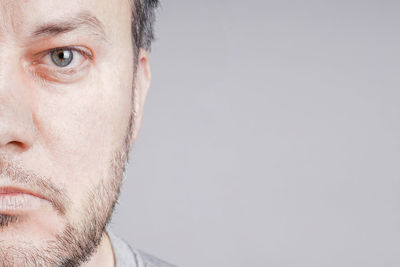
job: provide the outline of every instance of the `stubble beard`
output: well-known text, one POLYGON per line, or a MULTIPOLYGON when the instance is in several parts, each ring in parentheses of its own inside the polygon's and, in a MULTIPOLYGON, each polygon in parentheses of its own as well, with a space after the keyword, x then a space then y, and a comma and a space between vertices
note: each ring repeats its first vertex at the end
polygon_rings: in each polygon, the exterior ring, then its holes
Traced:
MULTIPOLYGON (((107 225, 110 220, 119 196, 122 183, 129 154, 133 127, 134 114, 132 105, 132 111, 129 117, 129 122, 125 137, 118 150, 114 152, 108 171, 109 175, 106 179, 102 179, 94 186, 90 190, 84 203, 81 218, 78 223, 67 222, 62 232, 56 235, 54 240, 46 242, 42 247, 25 244, 23 248, 7 245, 6 242, 0 242, 0 267, 22 266, 46 266, 77 267, 88 261, 98 248, 107 225)), ((0 214, 0 227, 6 227, 14 223, 18 223, 19 217, 0 214)))

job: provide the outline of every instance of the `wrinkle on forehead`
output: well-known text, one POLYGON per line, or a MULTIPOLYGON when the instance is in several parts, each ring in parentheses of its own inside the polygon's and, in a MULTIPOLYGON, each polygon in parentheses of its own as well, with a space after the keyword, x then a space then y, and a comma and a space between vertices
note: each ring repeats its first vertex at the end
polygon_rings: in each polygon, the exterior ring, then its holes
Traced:
POLYGON ((32 30, 32 26, 36 24, 45 22, 46 20, 59 18, 66 14, 76 12, 82 7, 84 2, 80 0, 74 1, 69 1, 67 6, 64 1, 58 0, 0 0, 0 38, 5 39, 10 39, 10 38, 28 34, 32 30))
POLYGON ((130 0, 70 0, 66 2, 65 0, 0 0, 0 41, 7 39, 15 39, 16 42, 19 37, 27 37, 35 30, 35 26, 51 22, 65 20, 84 11, 88 11, 96 16, 105 26, 105 32, 118 38, 121 32, 124 32, 128 25, 130 29, 131 7, 130 0), (115 31, 116 28, 121 30, 115 31))
POLYGON ((20 31, 23 24, 22 17, 21 15, 23 11, 23 4, 29 0, 0 0, 0 36, 9 33, 9 34, 14 33, 20 31))

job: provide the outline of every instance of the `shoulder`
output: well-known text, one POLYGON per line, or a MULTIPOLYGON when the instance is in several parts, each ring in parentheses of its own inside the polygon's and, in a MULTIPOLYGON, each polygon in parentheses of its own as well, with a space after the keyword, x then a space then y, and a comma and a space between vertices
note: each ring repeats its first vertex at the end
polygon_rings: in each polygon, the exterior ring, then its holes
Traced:
POLYGON ((116 263, 116 267, 177 267, 167 263, 155 257, 140 250, 135 249, 130 246, 127 242, 113 234, 112 232, 108 231, 107 232, 113 247, 116 263))
POLYGON ((137 250, 135 251, 139 259, 140 257, 141 259, 144 267, 177 267, 175 266, 170 264, 144 252, 139 250, 137 250))

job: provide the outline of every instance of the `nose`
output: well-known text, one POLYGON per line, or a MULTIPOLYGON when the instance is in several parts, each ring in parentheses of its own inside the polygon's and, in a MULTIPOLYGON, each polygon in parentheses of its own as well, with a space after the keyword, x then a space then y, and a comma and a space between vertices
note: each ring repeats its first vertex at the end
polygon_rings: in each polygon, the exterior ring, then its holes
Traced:
POLYGON ((17 100, 13 103, 7 103, 10 105, 5 105, 4 99, 2 96, 0 99, 0 152, 9 151, 24 151, 29 149, 33 145, 34 139, 34 130, 32 122, 33 121, 32 117, 24 109, 23 105, 17 105, 17 100))
POLYGON ((0 56, 0 153, 6 152, 22 152, 28 150, 33 144, 35 139, 36 133, 32 110, 32 100, 31 96, 32 92, 23 76, 23 72, 16 63, 16 61, 4 56, 0 56))

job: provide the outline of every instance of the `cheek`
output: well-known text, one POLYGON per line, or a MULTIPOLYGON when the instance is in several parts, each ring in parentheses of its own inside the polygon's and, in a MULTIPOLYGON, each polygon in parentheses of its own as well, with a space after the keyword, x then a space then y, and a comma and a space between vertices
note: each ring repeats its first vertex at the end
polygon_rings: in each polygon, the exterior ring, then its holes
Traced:
POLYGON ((70 188, 78 189, 87 187, 95 183, 99 179, 105 179, 114 151, 120 148, 125 137, 131 111, 132 75, 123 75, 123 69, 129 69, 129 65, 120 65, 120 69, 115 69, 111 71, 105 66, 96 69, 83 81, 79 84, 68 85, 54 90, 41 90, 36 96, 36 109, 35 116, 39 134, 39 143, 48 161, 53 167, 53 174, 70 188))

